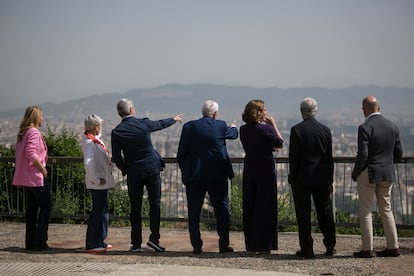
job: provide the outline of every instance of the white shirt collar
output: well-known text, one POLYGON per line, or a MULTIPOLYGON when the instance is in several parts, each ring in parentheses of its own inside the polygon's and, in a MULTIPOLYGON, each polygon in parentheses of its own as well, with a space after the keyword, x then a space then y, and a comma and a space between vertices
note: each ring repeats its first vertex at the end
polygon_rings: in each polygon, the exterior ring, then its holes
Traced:
POLYGON ((379 112, 375 112, 370 114, 366 117, 365 122, 367 120, 371 117, 375 115, 381 115, 381 113, 379 112))

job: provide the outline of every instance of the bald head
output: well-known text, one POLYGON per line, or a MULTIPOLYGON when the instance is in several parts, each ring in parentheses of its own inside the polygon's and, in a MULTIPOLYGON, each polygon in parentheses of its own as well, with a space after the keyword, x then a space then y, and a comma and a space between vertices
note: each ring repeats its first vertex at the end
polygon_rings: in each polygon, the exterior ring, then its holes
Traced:
POLYGON ((379 111, 380 107, 376 97, 374 96, 368 96, 363 99, 362 106, 364 113, 365 117, 366 117, 371 114, 379 111))

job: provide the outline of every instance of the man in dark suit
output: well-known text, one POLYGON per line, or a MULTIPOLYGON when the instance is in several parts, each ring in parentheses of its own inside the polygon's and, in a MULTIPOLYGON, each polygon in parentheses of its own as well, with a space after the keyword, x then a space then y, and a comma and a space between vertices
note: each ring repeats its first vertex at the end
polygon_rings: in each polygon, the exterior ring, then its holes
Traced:
POLYGON ((219 249, 220 253, 233 252, 233 248, 229 247, 229 233, 230 223, 228 189, 228 180, 234 177, 232 166, 226 147, 226 139, 236 139, 238 136, 238 131, 235 125, 227 126, 226 122, 221 120, 217 120, 218 112, 218 103, 210 100, 205 102, 202 108, 202 118, 188 122, 183 127, 180 139, 177 156, 178 163, 182 173, 182 180, 186 187, 190 239, 193 247, 193 253, 198 254, 202 252, 202 241, 199 228, 201 207, 203 203, 206 192, 208 192, 210 200, 213 206, 217 221, 217 229, 219 237, 219 249))
POLYGON ((166 251, 159 243, 160 233, 160 206, 161 186, 160 171, 164 169, 164 164, 159 154, 154 148, 151 141, 151 132, 157 131, 168 127, 172 125, 177 121, 182 122, 181 114, 174 117, 155 121, 146 118, 140 119, 135 117, 135 109, 132 101, 128 99, 120 99, 117 104, 117 109, 118 113, 122 119, 122 122, 112 130, 111 137, 113 161, 122 172, 123 175, 127 175, 127 183, 130 202, 131 242, 130 252, 142 252, 141 244, 142 242, 142 226, 141 215, 143 191, 144 186, 147 188, 149 204, 150 228, 151 233, 147 245, 157 252, 166 251))
POLYGON ((395 181, 395 171, 394 162, 398 162, 402 156, 402 148, 400 140, 398 127, 393 123, 382 116, 377 99, 373 96, 367 96, 362 103, 362 108, 365 118, 365 122, 358 127, 358 148, 357 159, 352 172, 352 179, 357 182, 357 187, 359 198, 359 214, 362 243, 362 250, 354 253, 354 257, 361 258, 369 258, 374 257, 373 246, 373 230, 371 208, 374 196, 375 194, 379 211, 382 221, 387 244, 387 248, 381 251, 377 252, 377 256, 386 257, 396 257, 400 255, 397 231, 393 214, 391 208, 390 197, 391 199, 392 182, 395 181))
POLYGON ((332 203, 333 181, 333 176, 332 139, 330 129, 316 120, 315 117, 317 110, 317 102, 312 98, 305 98, 301 103, 300 109, 303 121, 291 128, 289 151, 289 169, 290 167, 289 179, 292 189, 298 225, 300 250, 296 251, 296 256, 300 258, 314 258, 313 245, 313 240, 311 234, 311 196, 312 196, 316 211, 319 227, 324 237, 323 242, 326 248, 326 255, 331 256, 335 253, 336 235, 332 203))

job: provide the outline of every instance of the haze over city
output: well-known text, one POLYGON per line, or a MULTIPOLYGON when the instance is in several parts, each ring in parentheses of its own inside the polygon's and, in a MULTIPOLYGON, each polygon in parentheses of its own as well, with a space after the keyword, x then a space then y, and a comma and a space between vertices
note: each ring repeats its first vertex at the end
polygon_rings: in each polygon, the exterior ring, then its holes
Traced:
POLYGON ((338 88, 356 85, 372 85, 414 88, 414 27, 414 2, 401 0, 391 1, 374 0, 360 1, 271 1, 216 0, 208 1, 134 1, 78 0, 68 1, 58 0, 18 1, 0 0, 0 112, 46 102, 60 102, 96 94, 121 93, 133 89, 155 87, 170 83, 192 84, 197 83, 285 88, 311 86, 338 88))

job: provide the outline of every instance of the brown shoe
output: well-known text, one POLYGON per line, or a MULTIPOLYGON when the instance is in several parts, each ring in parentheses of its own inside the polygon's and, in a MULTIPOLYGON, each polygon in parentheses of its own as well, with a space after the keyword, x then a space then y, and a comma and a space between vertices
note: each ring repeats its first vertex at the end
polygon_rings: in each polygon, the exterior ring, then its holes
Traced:
POLYGON ((376 252, 377 254, 377 256, 382 257, 398 257, 400 255, 400 251, 399 248, 395 248, 397 249, 385 249, 381 251, 376 252))
POLYGON ((358 252, 354 252, 353 255, 356 258, 371 258, 375 256, 373 251, 371 250, 362 250, 358 252))

